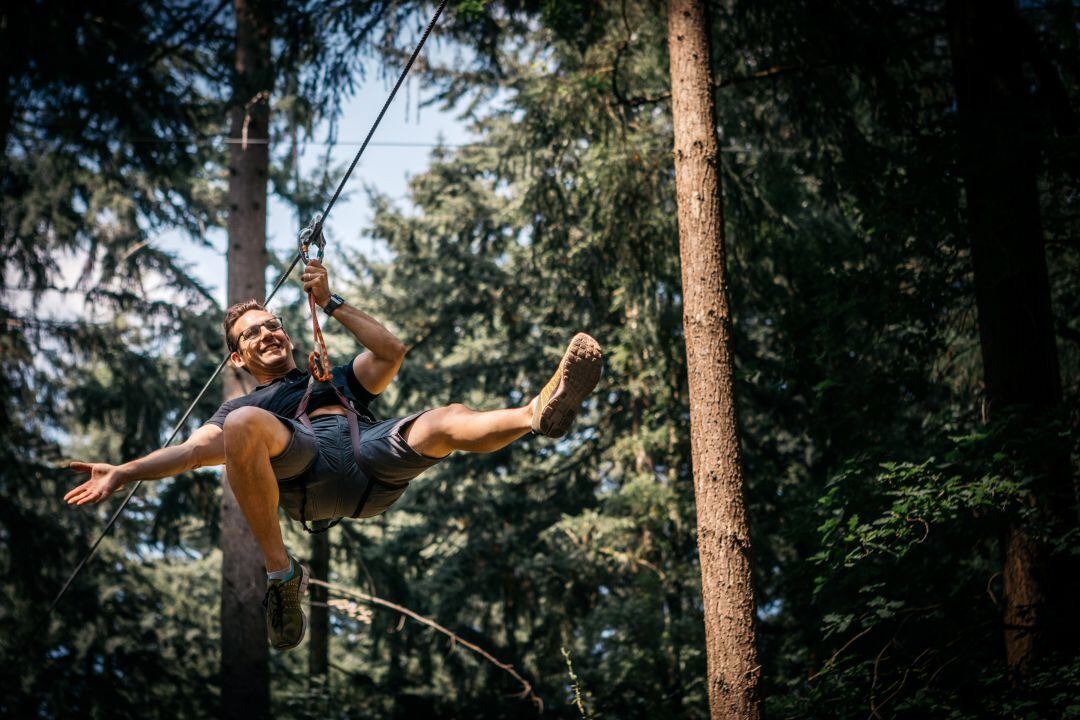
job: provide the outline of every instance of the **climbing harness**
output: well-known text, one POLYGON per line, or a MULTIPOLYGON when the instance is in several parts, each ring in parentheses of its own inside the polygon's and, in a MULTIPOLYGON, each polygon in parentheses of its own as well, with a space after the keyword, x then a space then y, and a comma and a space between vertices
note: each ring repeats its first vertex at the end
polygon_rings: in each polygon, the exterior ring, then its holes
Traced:
MULTIPOLYGON (((351 447, 354 459, 358 468, 363 472, 364 464, 360 452, 360 439, 358 415, 350 402, 335 383, 329 382, 341 405, 345 407, 350 436, 351 447)), ((327 531, 342 521, 345 517, 338 517, 322 528, 308 527, 306 515, 308 478, 303 477, 299 480, 302 494, 299 513, 301 526, 308 534, 319 534, 327 531)), ((355 519, 360 515, 373 489, 377 486, 394 491, 398 487, 379 480, 371 473, 364 472, 368 483, 350 517, 355 519)), ((309 384, 293 418, 299 420, 314 436, 314 430, 307 412, 307 406, 313 390, 318 383, 312 380, 309 384)), ((314 465, 308 472, 313 472, 314 465)))
MULTIPOLYGON (((329 214, 414 63, 446 6, 448 0, 441 1, 365 138, 325 209, 305 230, 315 228, 307 237, 308 247, 312 244, 319 248, 320 259, 325 242, 322 235, 322 222, 329 214)), ((97 548, 116 522, 142 484, 141 480, 134 483, 123 501, 51 603, 31 634, 36 635, 95 552, 97 548)), ((170 446, 198 403, 230 359, 228 354, 220 363, 173 428, 163 447, 170 446)), ((265 302, 267 306, 308 250, 303 244, 304 236, 302 231, 301 238, 303 250, 296 255, 287 269, 279 276, 265 302)), ((313 323, 322 355, 319 359, 324 370, 328 369, 326 352, 316 319, 313 323)), ((314 319, 314 304, 308 295, 314 319)), ((358 447, 358 442, 354 439, 354 453, 358 447)), ((356 422, 355 417, 351 415, 352 423, 356 422)), ((309 355, 309 364, 314 360, 309 355)), ((347 402, 346 409, 352 409, 347 402)))
MULTIPOLYGON (((307 412, 307 407, 314 388, 319 384, 329 384, 336 394, 340 404, 345 408, 350 432, 350 441, 354 459, 359 469, 363 467, 360 451, 360 442, 358 416, 351 403, 333 381, 328 355, 319 321, 313 293, 308 293, 308 301, 312 321, 314 350, 309 353, 308 361, 312 377, 298 406, 293 418, 300 421, 314 436, 314 430, 307 412)), ((311 247, 317 248, 317 254, 314 259, 322 260, 325 252, 325 240, 322 233, 323 214, 316 214, 306 228, 298 236, 298 255, 306 266, 311 260, 311 247)), ((300 523, 304 530, 310 534, 323 533, 340 523, 343 517, 337 518, 321 528, 308 527, 306 515, 307 501, 307 479, 306 474, 299 482, 301 488, 300 523)), ((358 517, 375 485, 387 485, 368 475, 368 483, 351 517, 358 517)))

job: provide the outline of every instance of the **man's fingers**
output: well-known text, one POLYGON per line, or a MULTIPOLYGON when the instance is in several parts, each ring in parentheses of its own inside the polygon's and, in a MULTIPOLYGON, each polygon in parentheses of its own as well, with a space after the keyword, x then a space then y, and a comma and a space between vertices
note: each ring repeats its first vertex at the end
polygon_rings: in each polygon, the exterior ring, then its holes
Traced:
POLYGON ((69 468, 74 470, 78 472, 90 472, 92 469, 92 465, 93 464, 79 461, 73 461, 69 464, 69 468))
POLYGON ((96 503, 103 499, 103 494, 99 491, 95 490, 91 490, 81 497, 75 504, 79 506, 96 503))
POLYGON ((83 483, 66 493, 64 497, 65 500, 70 500, 76 496, 86 491, 87 487, 87 483, 83 483))

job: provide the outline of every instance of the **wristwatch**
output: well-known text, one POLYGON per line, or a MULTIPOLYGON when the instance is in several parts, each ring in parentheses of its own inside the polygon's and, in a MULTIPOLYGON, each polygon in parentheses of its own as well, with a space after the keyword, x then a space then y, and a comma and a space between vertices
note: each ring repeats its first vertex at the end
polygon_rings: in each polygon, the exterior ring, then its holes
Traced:
POLYGON ((336 309, 345 304, 345 300, 340 296, 331 292, 330 299, 324 307, 324 312, 330 317, 336 309))

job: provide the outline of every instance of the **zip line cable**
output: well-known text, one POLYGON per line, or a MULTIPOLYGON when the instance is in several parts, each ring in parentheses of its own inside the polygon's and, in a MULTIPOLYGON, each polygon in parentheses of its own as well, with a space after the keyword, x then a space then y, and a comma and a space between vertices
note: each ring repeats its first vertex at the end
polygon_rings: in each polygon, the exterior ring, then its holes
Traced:
MULTIPOLYGON (((157 138, 135 138, 122 141, 131 144, 154 144, 171 145, 188 144, 197 145, 202 144, 223 143, 227 145, 269 145, 273 141, 268 138, 254 138, 208 137, 181 139, 157 138)), ((451 149, 480 146, 486 144, 481 142, 451 143, 412 141, 378 141, 369 143, 367 147, 396 148, 444 148, 451 149)), ((342 147, 363 145, 362 141, 350 140, 339 140, 331 142, 323 142, 307 141, 300 144, 310 147, 342 147)))
MULTIPOLYGON (((409 72, 447 4, 449 0, 442 0, 426 28, 348 169, 320 218, 314 222, 318 231, 341 194, 343 189, 409 72)), ((50 618, 53 611, 93 555, 97 548, 113 526, 143 482, 139 479, 134 484, 122 503, 51 603, 45 614, 35 627, 30 637, 36 634, 42 625, 50 618)), ((176 424, 162 448, 169 447, 190 416, 195 407, 225 366, 229 358, 228 354, 220 363, 176 424)), ((297 252, 290 265, 279 277, 265 301, 267 306, 301 259, 301 253, 297 252)))
MULTIPOLYGON (((126 140, 129 144, 161 144, 165 145, 223 143, 227 145, 268 145, 272 142, 269 138, 251 139, 224 137, 204 137, 192 139, 138 138, 126 140)), ((367 143, 367 147, 432 149, 496 149, 490 143, 479 140, 473 142, 451 143, 412 141, 388 141, 367 143)), ((790 148, 744 147, 730 145, 718 148, 719 153, 740 155, 793 154, 803 154, 805 150, 790 148)), ((363 145, 362 141, 348 140, 341 140, 330 142, 319 142, 311 141, 302 143, 306 147, 324 147, 331 148, 363 145)), ((622 153, 609 153, 608 157, 619 157, 634 154, 639 151, 628 150, 622 153)), ((671 153, 668 148, 656 152, 671 153)))

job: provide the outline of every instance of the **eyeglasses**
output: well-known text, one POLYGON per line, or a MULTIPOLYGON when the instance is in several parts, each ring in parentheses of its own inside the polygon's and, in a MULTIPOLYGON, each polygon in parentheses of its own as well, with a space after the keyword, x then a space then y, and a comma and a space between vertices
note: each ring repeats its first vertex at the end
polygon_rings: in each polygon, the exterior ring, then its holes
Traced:
POLYGON ((238 335, 236 345, 238 348, 240 341, 253 341, 262 335, 262 330, 265 328, 268 332, 272 333, 282 328, 282 321, 278 318, 274 317, 263 322, 250 326, 238 335))

